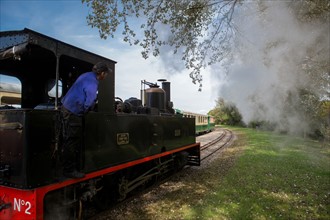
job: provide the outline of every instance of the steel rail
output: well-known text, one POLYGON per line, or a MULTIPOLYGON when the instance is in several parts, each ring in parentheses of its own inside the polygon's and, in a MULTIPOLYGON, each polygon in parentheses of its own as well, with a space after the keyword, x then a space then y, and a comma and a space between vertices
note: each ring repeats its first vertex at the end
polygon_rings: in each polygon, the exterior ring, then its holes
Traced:
POLYGON ((201 157, 201 162, 202 161, 209 157, 221 149, 225 147, 228 143, 232 141, 233 137, 234 137, 233 132, 227 129, 224 129, 225 132, 220 135, 219 137, 214 140, 202 146, 202 147, 201 151, 206 149, 210 147, 211 146, 213 146, 219 142, 219 141, 225 139, 223 138, 227 138, 224 143, 223 143, 220 145, 213 151, 207 155, 202 158, 201 157), (206 145, 206 147, 204 146, 206 145))

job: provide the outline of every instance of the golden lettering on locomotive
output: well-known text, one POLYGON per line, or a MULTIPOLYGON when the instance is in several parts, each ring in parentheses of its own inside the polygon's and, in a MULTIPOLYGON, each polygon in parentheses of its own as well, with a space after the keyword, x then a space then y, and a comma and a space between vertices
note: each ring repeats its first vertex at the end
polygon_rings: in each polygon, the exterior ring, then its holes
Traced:
POLYGON ((118 133, 117 136, 117 143, 118 145, 122 145, 129 144, 129 133, 118 133))

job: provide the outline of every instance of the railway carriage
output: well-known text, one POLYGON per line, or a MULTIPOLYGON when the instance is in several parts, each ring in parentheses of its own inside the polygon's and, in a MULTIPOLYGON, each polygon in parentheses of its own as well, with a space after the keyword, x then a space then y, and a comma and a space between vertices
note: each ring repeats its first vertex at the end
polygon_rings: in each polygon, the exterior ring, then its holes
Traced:
POLYGON ((115 61, 89 52, 28 29, 18 31, 0 32, 0 74, 15 77, 21 82, 20 108, 3 106, 0 110, 0 219, 62 219, 83 218, 91 206, 105 207, 113 200, 122 200, 134 190, 150 184, 189 164, 198 166, 200 162, 200 145, 195 138, 195 119, 174 114, 170 97, 170 82, 162 81, 162 85, 141 81, 142 96, 138 98, 130 98, 124 101, 115 97, 115 61), (97 104, 94 110, 83 116, 83 146, 78 153, 80 168, 87 176, 80 179, 69 179, 62 176, 61 158, 62 134, 60 107, 60 98, 64 96, 78 75, 91 70, 93 65, 101 60, 113 69, 113 73, 100 83, 97 104))
POLYGON ((183 115, 183 117, 188 118, 194 118, 195 120, 195 125, 196 135, 198 135, 210 132, 214 129, 215 125, 215 122, 213 117, 209 115, 195 113, 181 110, 177 109, 175 109, 175 111, 178 115, 179 114, 183 115))

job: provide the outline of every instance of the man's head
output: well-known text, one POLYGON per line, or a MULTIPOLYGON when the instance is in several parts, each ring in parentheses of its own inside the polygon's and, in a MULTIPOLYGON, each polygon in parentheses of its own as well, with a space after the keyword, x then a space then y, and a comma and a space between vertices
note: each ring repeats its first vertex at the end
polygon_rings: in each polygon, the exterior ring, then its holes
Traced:
POLYGON ((113 73, 112 72, 112 71, 106 64, 102 62, 99 62, 97 63, 93 66, 92 71, 96 73, 97 74, 97 78, 100 80, 106 79, 104 78, 108 75, 107 74, 113 73))

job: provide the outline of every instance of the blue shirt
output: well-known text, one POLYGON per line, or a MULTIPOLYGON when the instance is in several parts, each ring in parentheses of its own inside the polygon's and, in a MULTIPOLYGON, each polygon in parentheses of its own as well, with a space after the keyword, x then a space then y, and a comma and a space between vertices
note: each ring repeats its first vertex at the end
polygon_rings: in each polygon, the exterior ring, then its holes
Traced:
POLYGON ((76 115, 82 115, 90 110, 94 105, 97 97, 97 93, 99 81, 97 78, 96 73, 92 72, 88 72, 79 76, 78 78, 66 94, 62 99, 62 103, 65 108, 71 112, 76 115))

